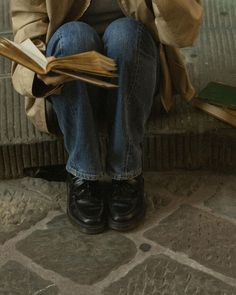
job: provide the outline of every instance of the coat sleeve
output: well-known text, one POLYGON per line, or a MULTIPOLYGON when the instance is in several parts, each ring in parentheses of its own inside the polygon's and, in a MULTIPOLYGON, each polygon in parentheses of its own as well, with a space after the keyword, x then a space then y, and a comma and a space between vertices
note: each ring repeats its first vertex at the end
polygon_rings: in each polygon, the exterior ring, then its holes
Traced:
POLYGON ((192 46, 197 37, 198 36, 202 18, 203 10, 200 4, 200 0, 152 0, 152 4, 155 17, 155 23, 158 31, 160 42, 166 45, 177 47, 181 48, 184 47, 192 46))
MULTIPOLYGON (((41 51, 45 50, 45 40, 49 22, 46 7, 46 0, 11 0, 11 12, 13 29, 14 39, 15 43, 20 43, 24 41, 29 37, 41 51)), ((36 78, 35 73, 28 69, 13 62, 12 67, 12 79, 13 85, 17 92, 24 96, 31 97, 40 97, 44 96, 48 92, 52 90, 47 87, 43 89, 37 94, 33 93, 33 85, 36 78)))

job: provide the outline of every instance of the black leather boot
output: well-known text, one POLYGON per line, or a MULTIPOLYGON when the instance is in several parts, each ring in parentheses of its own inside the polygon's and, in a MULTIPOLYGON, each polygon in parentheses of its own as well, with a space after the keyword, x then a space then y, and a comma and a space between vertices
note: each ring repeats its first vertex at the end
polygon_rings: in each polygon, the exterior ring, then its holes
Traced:
POLYGON ((115 180, 112 181, 112 187, 111 194, 108 198, 109 214, 109 220, 108 218, 109 227, 115 230, 122 231, 130 230, 137 226, 142 219, 145 213, 144 188, 144 180, 142 175, 130 180, 123 180, 119 181, 115 180))
POLYGON ((73 176, 69 173, 67 181, 67 214, 70 220, 79 227, 80 231, 84 233, 91 234, 95 234, 103 232, 106 227, 106 223, 105 208, 103 197, 100 189, 100 185, 98 181, 94 181, 82 180, 80 178, 73 176))

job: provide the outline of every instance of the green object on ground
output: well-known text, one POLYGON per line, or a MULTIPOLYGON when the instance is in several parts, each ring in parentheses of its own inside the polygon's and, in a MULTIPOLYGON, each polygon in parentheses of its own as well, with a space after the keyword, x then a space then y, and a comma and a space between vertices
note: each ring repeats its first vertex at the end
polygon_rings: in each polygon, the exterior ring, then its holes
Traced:
POLYGON ((236 109, 236 87, 231 86, 220 83, 215 82, 211 82, 198 94, 198 98, 203 100, 206 102, 217 105, 233 109, 236 109))

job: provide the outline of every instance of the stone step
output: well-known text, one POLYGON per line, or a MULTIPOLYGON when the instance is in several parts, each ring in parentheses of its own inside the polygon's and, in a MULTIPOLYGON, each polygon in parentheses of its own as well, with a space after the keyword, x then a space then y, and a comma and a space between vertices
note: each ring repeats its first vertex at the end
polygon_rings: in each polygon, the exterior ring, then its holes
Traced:
MULTIPOLYGON (((235 129, 194 108, 179 98, 176 98, 176 106, 167 114, 161 109, 159 101, 155 102, 156 116, 152 116, 148 122, 143 146, 144 150, 143 161, 144 170, 151 170, 156 171, 174 169, 236 169, 236 134, 235 129)), ((0 60, 0 179, 24 176, 24 170, 30 168, 65 164, 67 156, 63 146, 63 138, 41 133, 35 129, 25 116, 24 107, 24 99, 13 90, 10 77, 10 63, 1 57, 0 60)), ((195 47, 188 48, 183 51, 193 82, 197 90, 201 89, 210 81, 219 81, 231 85, 236 85, 236 43, 235 39, 236 17, 234 0, 205 0, 204 4, 205 12, 203 25, 200 38, 195 47)), ((0 0, 0 34, 8 37, 12 36, 8 11, 9 0, 0 0)))

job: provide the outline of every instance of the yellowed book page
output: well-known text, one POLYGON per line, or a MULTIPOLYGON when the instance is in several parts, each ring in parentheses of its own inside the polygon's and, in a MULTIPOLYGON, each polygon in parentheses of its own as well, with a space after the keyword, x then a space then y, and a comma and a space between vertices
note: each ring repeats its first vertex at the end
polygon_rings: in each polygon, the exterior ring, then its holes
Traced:
POLYGON ((58 68, 69 68, 80 71, 81 70, 95 71, 97 72, 101 71, 102 72, 106 71, 111 72, 116 72, 117 68, 116 64, 114 60, 102 55, 99 53, 92 51, 88 51, 90 52, 86 52, 74 55, 64 57, 60 57, 56 59, 49 62, 47 67, 47 71, 58 68))
POLYGON ((77 72, 80 73, 86 73, 100 76, 109 77, 116 77, 118 76, 116 72, 111 72, 101 68, 89 67, 78 65, 79 66, 74 65, 62 64, 58 64, 58 65, 52 68, 51 71, 56 70, 61 70, 65 72, 72 71, 75 73, 77 72))
POLYGON ((117 70, 116 66, 108 66, 102 62, 101 61, 97 61, 95 62, 92 60, 91 60, 86 63, 84 61, 80 62, 80 60, 68 60, 70 59, 64 60, 60 60, 56 59, 49 63, 49 64, 47 68, 48 71, 53 69, 56 68, 73 68, 78 70, 83 69, 93 70, 98 70, 112 72, 118 71, 117 70))
POLYGON ((85 75, 75 74, 62 71, 58 70, 54 70, 51 72, 55 72, 55 73, 71 77, 85 82, 91 83, 91 84, 99 86, 105 88, 118 88, 118 86, 114 84, 104 81, 97 79, 96 78, 85 75))
POLYGON ((26 54, 24 52, 20 47, 20 46, 13 42, 5 38, 0 36, 0 55, 1 55, 27 68, 35 72, 43 74, 46 71, 40 66, 30 57, 26 54))
MULTIPOLYGON (((114 60, 98 52, 94 51, 89 51, 77 54, 68 57, 71 58, 77 58, 78 55, 79 57, 79 59, 84 60, 88 59, 91 60, 97 60, 97 59, 102 61, 103 62, 111 65, 115 65, 116 64, 114 60)), ((58 59, 64 59, 67 57, 62 57, 58 59)))
POLYGON ((18 44, 9 40, 8 40, 12 45, 16 47, 29 57, 35 61, 45 72, 47 67, 47 63, 48 63, 46 58, 41 52, 34 44, 30 39, 28 39, 26 40, 20 44, 18 44))
POLYGON ((30 39, 28 39, 21 43, 21 47, 23 48, 25 53, 27 54, 39 64, 42 68, 46 70, 46 68, 48 63, 47 59, 43 54, 37 47, 30 39))

